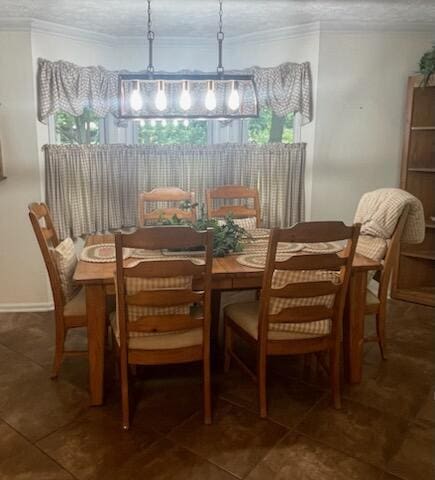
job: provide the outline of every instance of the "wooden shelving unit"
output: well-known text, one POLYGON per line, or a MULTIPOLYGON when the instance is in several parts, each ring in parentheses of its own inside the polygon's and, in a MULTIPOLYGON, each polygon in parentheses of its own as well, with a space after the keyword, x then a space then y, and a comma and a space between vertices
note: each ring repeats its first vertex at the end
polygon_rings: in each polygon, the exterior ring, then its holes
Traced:
POLYGON ((424 88, 422 75, 410 77, 408 81, 406 123, 403 150, 401 176, 401 187, 411 193, 422 201, 426 219, 426 237, 422 245, 402 245, 399 257, 398 268, 395 269, 392 286, 392 297, 403 300, 431 306, 435 306, 435 223, 432 219, 435 215, 435 83, 434 79, 424 88))

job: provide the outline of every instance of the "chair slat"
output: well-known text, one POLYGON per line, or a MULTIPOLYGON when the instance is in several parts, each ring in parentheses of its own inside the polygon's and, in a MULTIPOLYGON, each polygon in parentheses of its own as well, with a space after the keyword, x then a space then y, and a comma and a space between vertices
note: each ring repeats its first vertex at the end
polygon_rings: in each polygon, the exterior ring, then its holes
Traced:
POLYGON ((323 270, 321 269, 330 270, 338 270, 347 263, 347 259, 344 257, 340 257, 334 253, 331 254, 295 255, 284 261, 275 261, 275 268, 278 270, 323 270))
POLYGON ((156 290, 142 291, 126 296, 126 303, 129 305, 144 306, 159 307, 183 305, 199 302, 204 298, 204 292, 194 292, 190 290, 174 290, 156 290))
POLYGON ((128 332, 160 333, 181 330, 185 330, 202 327, 203 323, 203 318, 189 315, 156 315, 152 316, 146 316, 140 317, 135 321, 126 323, 128 332))
POLYGON ((213 210, 213 216, 218 217, 224 217, 230 215, 234 218, 255 217, 257 213, 255 209, 253 209, 239 205, 225 205, 213 210))
POLYGON ((284 297, 293 298, 304 298, 311 297, 334 294, 341 289, 341 284, 335 284, 328 281, 321 281, 317 282, 308 282, 292 283, 278 289, 270 289, 270 297, 286 298, 284 297))
POLYGON ((192 263, 189 259, 181 260, 165 260, 149 261, 144 261, 133 267, 128 267, 124 268, 124 276, 126 277, 163 278, 179 276, 191 276, 195 278, 203 276, 205 269, 205 265, 200 265, 192 263))
POLYGON ((155 250, 177 248, 192 248, 200 245, 204 245, 207 231, 198 231, 191 227, 190 226, 151 226, 141 228, 130 234, 123 234, 122 241, 123 247, 132 248, 138 248, 155 250), (173 230, 168 229, 177 229, 177 231, 173 230))
POLYGON ((281 229, 278 231, 277 242, 288 242, 311 243, 338 241, 348 239, 352 236, 353 231, 353 227, 346 226, 343 222, 335 221, 326 221, 322 222, 307 222, 299 223, 288 229, 281 229))
POLYGON ((314 305, 312 306, 302 306, 286 308, 277 314, 268 315, 268 319, 269 323, 307 323, 331 318, 334 310, 323 305, 314 305))
POLYGON ((183 210, 179 208, 164 208, 160 209, 155 209, 150 212, 144 213, 144 220, 157 220, 161 218, 167 219, 171 218, 175 215, 181 219, 191 219, 192 215, 190 211, 183 210))

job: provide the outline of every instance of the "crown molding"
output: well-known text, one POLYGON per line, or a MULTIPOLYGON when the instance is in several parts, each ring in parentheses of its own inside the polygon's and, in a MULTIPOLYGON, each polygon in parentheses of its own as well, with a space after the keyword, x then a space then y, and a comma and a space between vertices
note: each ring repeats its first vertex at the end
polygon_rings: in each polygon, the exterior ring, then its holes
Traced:
MULTIPOLYGON (((236 44, 270 42, 294 38, 300 38, 321 33, 338 33, 343 34, 366 33, 397 33, 401 32, 416 33, 435 33, 435 23, 413 23, 391 24, 367 22, 341 22, 319 21, 269 30, 265 30, 246 34, 229 36, 225 38, 225 45, 232 46, 236 44)), ((36 33, 42 33, 64 38, 108 46, 143 46, 147 38, 140 36, 115 36, 31 18, 0 18, 0 31, 10 31, 36 33)), ((215 37, 195 37, 163 36, 156 37, 155 44, 162 47, 169 47, 194 48, 198 50, 207 50, 215 48, 216 42, 215 37)))

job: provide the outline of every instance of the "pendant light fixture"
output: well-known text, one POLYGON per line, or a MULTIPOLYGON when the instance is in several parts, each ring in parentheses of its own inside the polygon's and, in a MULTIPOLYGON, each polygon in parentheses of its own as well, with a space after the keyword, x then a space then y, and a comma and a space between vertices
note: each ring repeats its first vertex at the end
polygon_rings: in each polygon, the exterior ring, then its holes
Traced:
MULTIPOLYGON (((153 46, 155 35, 152 29, 151 14, 151 0, 147 0, 148 27, 147 31, 148 47, 148 66, 146 72, 119 75, 119 118, 165 119, 186 120, 190 118, 200 118, 204 119, 213 118, 224 119, 254 117, 258 117, 258 105, 256 89, 253 75, 247 74, 225 74, 223 64, 223 0, 218 0, 219 6, 219 19, 217 35, 218 49, 218 64, 216 73, 190 74, 167 73, 161 74, 155 71, 153 63, 153 46)), ((183 122, 184 126, 189 122, 183 122)))

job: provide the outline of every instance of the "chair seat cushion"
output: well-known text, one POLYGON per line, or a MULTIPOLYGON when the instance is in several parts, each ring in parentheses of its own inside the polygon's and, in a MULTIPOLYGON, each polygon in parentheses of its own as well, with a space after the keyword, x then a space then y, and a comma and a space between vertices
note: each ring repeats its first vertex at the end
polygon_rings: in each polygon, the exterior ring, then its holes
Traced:
MULTIPOLYGON (((150 350, 160 350, 182 348, 193 346, 202 345, 203 339, 203 332, 202 328, 196 328, 192 329, 176 331, 151 333, 141 332, 140 336, 130 336, 128 343, 129 349, 150 350)), ((116 339, 119 345, 119 337, 118 324, 115 311, 110 314, 110 323, 116 339)), ((191 313, 195 315, 195 311, 191 313)))
MULTIPOLYGON (((268 340, 280 340, 301 339, 317 337, 326 335, 330 333, 331 325, 330 319, 327 319, 318 321, 298 324, 286 323, 269 324, 268 340)), ((224 314, 232 320, 252 337, 258 339, 258 326, 259 302, 249 302, 247 303, 240 303, 228 305, 224 309, 224 314)))
POLYGON ((73 276, 77 263, 77 257, 75 251, 74 244, 71 238, 68 237, 63 240, 56 248, 52 250, 52 256, 58 272, 63 293, 64 293, 65 301, 67 302, 75 297, 80 287, 74 283, 73 276))
POLYGON ((86 316, 86 301, 85 288, 81 288, 76 295, 69 300, 64 306, 64 316, 86 316))
MULTIPOLYGON (((257 228, 257 220, 255 216, 253 217, 239 218, 233 219, 234 223, 248 231, 253 230, 257 228)), ((227 220, 218 220, 218 224, 222 226, 223 225, 225 225, 226 221, 227 220)))

